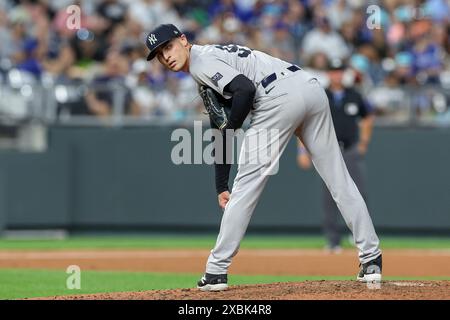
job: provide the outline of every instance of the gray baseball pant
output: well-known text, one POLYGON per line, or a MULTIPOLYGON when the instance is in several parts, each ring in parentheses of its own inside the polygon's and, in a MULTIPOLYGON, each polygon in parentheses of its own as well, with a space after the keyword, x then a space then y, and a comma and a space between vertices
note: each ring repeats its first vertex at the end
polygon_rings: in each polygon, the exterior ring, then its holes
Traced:
MULTIPOLYGON (((339 246, 341 242, 341 233, 342 233, 339 216, 339 210, 326 185, 322 184, 322 201, 324 217, 323 224, 323 230, 329 246, 332 247, 339 246)), ((358 147, 357 143, 347 149, 341 149, 343 157, 350 175, 355 183, 367 204, 367 197, 365 185, 365 169, 364 156, 359 153, 358 147)))
POLYGON ((311 157, 313 164, 330 191, 347 225, 353 234, 355 244, 359 251, 359 259, 362 264, 380 256, 379 240, 376 234, 365 202, 348 172, 337 141, 326 94, 317 81, 301 70, 294 73, 277 73, 277 80, 266 88, 258 85, 250 126, 246 132, 240 153, 240 159, 230 198, 224 210, 219 233, 215 246, 211 252, 206 265, 206 272, 212 274, 225 274, 238 250, 260 196, 271 172, 275 172, 281 155, 294 134, 302 140, 311 157), (280 133, 276 136, 270 136, 266 145, 249 143, 257 138, 263 140, 267 137, 267 130, 276 129, 280 133), (253 161, 259 160, 258 155, 267 151, 271 150, 269 159, 264 161, 253 161), (246 161, 242 161, 243 154, 247 157, 246 161), (273 87, 272 91, 263 92, 273 87))

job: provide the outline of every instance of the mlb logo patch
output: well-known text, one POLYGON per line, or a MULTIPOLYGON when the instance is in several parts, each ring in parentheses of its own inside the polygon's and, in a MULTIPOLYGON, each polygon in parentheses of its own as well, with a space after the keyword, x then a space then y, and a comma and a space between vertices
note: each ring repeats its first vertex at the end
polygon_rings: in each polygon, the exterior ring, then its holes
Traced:
POLYGON ((214 84, 214 85, 218 87, 218 81, 223 78, 223 75, 221 73, 217 72, 212 78, 211 76, 211 80, 214 84))

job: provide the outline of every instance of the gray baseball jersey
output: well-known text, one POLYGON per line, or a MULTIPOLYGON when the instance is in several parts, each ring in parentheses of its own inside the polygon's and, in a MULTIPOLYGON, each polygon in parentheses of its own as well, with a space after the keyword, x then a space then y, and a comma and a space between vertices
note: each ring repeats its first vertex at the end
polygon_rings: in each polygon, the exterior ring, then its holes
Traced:
POLYGON ((206 85, 214 89, 223 96, 229 98, 223 92, 224 87, 235 77, 240 74, 244 75, 253 82, 256 88, 263 78, 277 70, 282 70, 292 65, 284 61, 257 50, 252 50, 246 47, 234 45, 223 46, 221 45, 207 45, 201 46, 197 45, 193 45, 191 49, 190 58, 190 66, 189 71, 197 83, 206 85))
POLYGON ((311 156, 312 162, 328 188, 354 238, 355 243, 359 251, 359 259, 362 264, 378 257, 381 253, 378 240, 366 205, 363 198, 348 172, 337 141, 326 94, 316 79, 301 69, 281 60, 258 51, 235 45, 224 46, 214 45, 199 46, 195 45, 191 48, 190 59, 190 72, 197 83, 208 85, 224 96, 224 87, 239 74, 243 74, 253 82, 256 88, 255 100, 251 114, 250 128, 246 131, 240 153, 247 156, 247 161, 239 161, 238 172, 234 181, 230 197, 223 214, 220 231, 216 244, 209 257, 205 272, 212 274, 226 274, 232 259, 237 252, 257 203, 269 176, 262 172, 272 172, 292 136, 295 135, 301 139, 311 156), (267 136, 267 130, 277 130, 279 134, 267 136), (267 155, 269 150, 270 155, 262 160, 259 156, 261 152, 267 155))

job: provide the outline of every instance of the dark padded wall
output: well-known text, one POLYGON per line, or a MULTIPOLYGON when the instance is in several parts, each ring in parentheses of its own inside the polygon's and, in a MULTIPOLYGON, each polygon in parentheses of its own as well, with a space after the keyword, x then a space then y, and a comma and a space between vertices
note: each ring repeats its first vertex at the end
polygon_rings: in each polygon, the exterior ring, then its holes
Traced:
MULTIPOLYGON (((87 128, 54 127, 49 129, 49 151, 37 154, 13 152, 0 152, 0 228, 48 228, 57 227, 70 228, 148 228, 163 227, 175 229, 193 227, 217 229, 220 222, 221 212, 217 206, 214 188, 213 168, 205 165, 173 165, 170 158, 172 148, 176 143, 170 140, 172 127, 87 128)), ((404 230, 450 230, 450 143, 450 130, 401 130, 377 128, 374 133, 373 143, 367 156, 368 173, 369 206, 376 227, 404 230)), ((293 139, 281 160, 279 174, 270 178, 251 223, 252 228, 277 229, 308 228, 319 229, 321 222, 320 200, 321 183, 315 171, 304 172, 295 165, 296 147, 293 139)))

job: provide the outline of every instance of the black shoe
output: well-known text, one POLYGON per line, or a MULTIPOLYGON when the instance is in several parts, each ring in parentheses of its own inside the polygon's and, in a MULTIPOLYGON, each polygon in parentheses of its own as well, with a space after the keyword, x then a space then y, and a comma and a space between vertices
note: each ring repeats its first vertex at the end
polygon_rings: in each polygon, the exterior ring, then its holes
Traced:
POLYGON ((225 290, 228 288, 227 281, 227 274, 223 274, 217 275, 213 274, 205 273, 205 275, 198 281, 197 286, 201 291, 220 291, 225 290))
POLYGON ((357 280, 363 282, 374 282, 378 283, 381 282, 382 274, 381 276, 382 270, 382 257, 381 255, 376 258, 368 262, 361 265, 360 263, 360 271, 357 277, 357 280))

